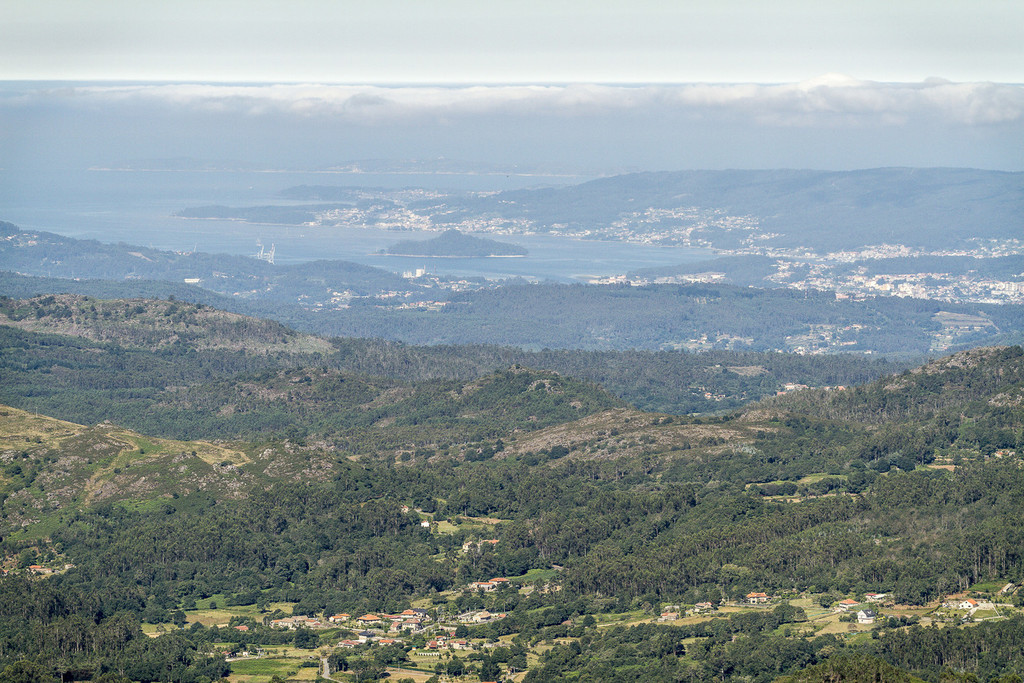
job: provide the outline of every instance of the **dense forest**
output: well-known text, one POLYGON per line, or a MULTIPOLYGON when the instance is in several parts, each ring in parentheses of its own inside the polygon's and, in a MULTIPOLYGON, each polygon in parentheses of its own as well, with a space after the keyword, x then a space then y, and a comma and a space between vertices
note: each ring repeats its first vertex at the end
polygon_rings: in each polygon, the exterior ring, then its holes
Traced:
POLYGON ((478 648, 438 664, 445 674, 475 680, 515 668, 529 681, 712 680, 826 680, 842 671, 875 672, 884 680, 988 680, 1020 674, 1024 624, 1012 591, 1001 599, 998 615, 963 627, 936 607, 950 594, 994 597, 996 588, 1024 581, 1024 469, 1024 351, 1020 347, 976 348, 908 370, 840 358, 822 360, 770 354, 519 352, 491 347, 422 349, 383 342, 310 338, 276 324, 177 301, 118 301, 52 296, 2 300, 2 399, 0 469, 0 549, 7 575, 0 580, 0 668, 5 680, 113 680, 205 682, 235 673, 224 652, 239 646, 325 648, 351 679, 368 680, 427 646, 423 634, 407 634, 404 645, 333 651, 346 629, 282 631, 269 625, 272 618, 425 609, 437 618, 484 609, 505 617, 460 628, 478 648), (628 373, 647 380, 651 397, 687 373, 737 383, 802 372, 829 381, 829 389, 798 389, 754 403, 733 391, 741 408, 696 416, 637 410, 592 382, 626 386, 628 373), (856 632, 821 628, 834 603, 873 591, 890 595, 883 619, 856 632), (197 619, 212 603, 247 606, 249 615, 217 627, 197 619), (705 616, 658 624, 659 611, 711 604, 705 616), (493 592, 471 590, 468 583, 509 576, 510 586, 493 592), (748 595, 772 595, 768 608, 744 608, 748 595))
MULTIPOLYGON (((343 315, 325 315, 324 322, 352 336, 369 336, 372 328, 388 330, 387 336, 415 343, 504 343, 530 348, 639 349, 686 348, 691 344, 740 350, 792 350, 801 345, 816 348, 816 329, 851 343, 842 347, 846 352, 903 353, 925 354, 931 349, 936 331, 941 327, 934 317, 940 310, 977 312, 977 307, 965 307, 933 301, 905 299, 839 301, 833 293, 784 290, 752 290, 724 285, 668 285, 600 287, 581 285, 508 285, 499 289, 453 294, 442 312, 381 312, 366 305, 354 305, 343 315)), ((996 307, 986 314, 998 317, 997 329, 1021 329, 1021 313, 1016 307, 996 307)))
MULTIPOLYGON (((679 414, 717 412, 774 394, 786 385, 831 386, 862 383, 907 367, 895 362, 849 355, 809 356, 753 352, 603 351, 549 350, 530 352, 506 346, 415 346, 370 339, 346 338, 324 339, 298 334, 276 323, 232 314, 175 300, 112 301, 76 296, 42 296, 29 299, 0 299, 0 315, 11 327, 0 328, 0 338, 8 352, 0 356, 0 400, 79 422, 94 423, 108 418, 143 431, 181 436, 137 415, 151 416, 154 404, 173 414, 180 391, 170 392, 166 388, 218 382, 220 393, 260 372, 323 368, 362 376, 385 377, 408 384, 436 380, 467 381, 518 365, 555 372, 598 384, 620 399, 642 409, 679 414), (101 403, 93 411, 91 395, 119 396, 117 404, 101 403)), ((273 426, 259 427, 254 406, 247 413, 250 433, 277 429, 273 426)), ((301 429, 306 421, 292 409, 289 423, 301 429)), ((258 410, 278 412, 281 404, 265 402, 258 410)), ((218 425, 234 435, 224 419, 218 425)))

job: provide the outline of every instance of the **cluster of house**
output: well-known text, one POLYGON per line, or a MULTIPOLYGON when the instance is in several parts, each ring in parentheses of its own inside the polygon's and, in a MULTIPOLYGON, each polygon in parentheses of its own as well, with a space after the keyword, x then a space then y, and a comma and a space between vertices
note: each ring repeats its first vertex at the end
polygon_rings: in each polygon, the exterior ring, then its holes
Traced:
POLYGON ((418 608, 410 608, 398 614, 367 614, 354 618, 350 614, 342 613, 328 617, 325 623, 315 618, 301 615, 271 620, 271 627, 292 629, 303 628, 327 628, 338 625, 354 625, 363 629, 373 627, 386 628, 390 631, 400 631, 407 629, 418 632, 430 618, 426 609, 418 608))
MULTIPOLYGON (((867 608, 857 610, 856 614, 858 623, 868 625, 873 624, 878 615, 873 609, 867 608)), ((862 604, 858 601, 850 599, 845 599, 836 604, 835 611, 840 612, 848 612, 862 604)), ((877 602, 882 599, 879 598, 871 602, 877 602)), ((867 594, 870 595, 885 595, 883 594, 867 594)))
MULTIPOLYGON (((277 628, 293 629, 306 628, 327 628, 328 626, 318 619, 309 617, 304 615, 297 615, 295 616, 271 620, 270 626, 277 628)), ((236 627, 237 630, 249 630, 244 625, 236 627)))
POLYGON ((344 648, 351 648, 371 642, 376 642, 379 646, 395 645, 399 645, 403 643, 402 639, 392 638, 377 638, 373 632, 365 631, 357 632, 355 639, 343 639, 339 641, 338 646, 344 648))
MULTIPOLYGON (((69 563, 64 565, 61 569, 57 569, 36 564, 30 565, 24 569, 31 574, 42 576, 48 576, 61 571, 70 569, 74 567, 74 565, 69 563)), ((0 573, 4 576, 15 570, 0 569, 0 573)))
MULTIPOLYGON (((665 606, 665 611, 660 614, 659 621, 672 621, 683 617, 683 610, 681 610, 679 605, 665 606)), ((699 614, 705 612, 711 611, 715 609, 715 605, 710 602, 700 602, 695 604, 693 608, 685 611, 689 614, 699 614)))
MULTIPOLYGON (((873 624, 878 614, 872 609, 866 608, 857 611, 857 622, 863 624, 873 624)), ((771 596, 763 592, 750 592, 745 597, 747 604, 766 604, 771 600, 771 596)), ((858 600, 846 599, 837 603, 834 609, 838 612, 847 612, 861 604, 858 600)), ((884 593, 872 593, 865 594, 866 602, 877 603, 882 602, 888 595, 884 593)), ((712 607, 710 603, 701 603, 696 606, 695 612, 706 610, 712 607)))
POLYGON ((501 577, 497 577, 486 581, 472 582, 467 586, 471 590, 482 590, 486 592, 494 591, 501 587, 511 585, 509 579, 501 577))
MULTIPOLYGON (((435 629, 441 633, 432 636, 424 645, 419 654, 437 653, 441 650, 463 650, 472 648, 471 642, 467 639, 454 637, 456 626, 441 626, 435 629)), ((380 631, 369 631, 365 630, 357 632, 355 639, 344 639, 339 642, 340 647, 352 648, 362 644, 371 643, 381 646, 404 643, 401 638, 395 638, 381 637, 380 631)), ((466 613, 456 618, 465 623, 484 623, 493 619, 504 618, 506 614, 493 614, 486 611, 480 611, 466 613)))
POLYGON ((442 635, 426 642, 425 649, 430 650, 450 649, 455 650, 463 650, 468 649, 472 646, 469 641, 465 639, 457 639, 442 635))
MULTIPOLYGON (((856 615, 858 624, 869 625, 874 624, 876 618, 878 618, 878 613, 873 609, 867 607, 862 609, 857 609, 856 615)), ((863 604, 858 601, 850 599, 844 599, 836 604, 835 611, 840 612, 849 612, 863 604)), ((870 592, 865 594, 865 601, 871 603, 881 603, 889 597, 889 594, 883 593, 870 592)))
POLYGON ((472 623, 477 624, 490 622, 498 619, 502 619, 506 617, 507 613, 492 613, 487 610, 481 610, 477 611, 471 611, 463 613, 457 616, 456 620, 462 623, 468 624, 472 623))
POLYGON ((971 614, 978 610, 988 610, 995 609, 995 605, 990 601, 980 601, 969 598, 954 598, 944 601, 942 606, 947 609, 967 610, 971 614))

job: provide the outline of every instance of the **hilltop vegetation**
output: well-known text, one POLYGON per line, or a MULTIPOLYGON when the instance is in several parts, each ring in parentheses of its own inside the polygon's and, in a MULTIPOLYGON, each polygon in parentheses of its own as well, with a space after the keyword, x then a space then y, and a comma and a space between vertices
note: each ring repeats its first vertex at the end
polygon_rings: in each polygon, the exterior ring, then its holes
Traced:
MULTIPOLYGON (((260 623, 281 603, 297 615, 398 611, 414 605, 452 614, 485 608, 506 617, 466 628, 475 643, 501 638, 503 649, 473 651, 478 674, 517 663, 530 680, 771 680, 782 674, 812 678, 853 668, 938 682, 945 667, 987 678, 1020 672, 1024 623, 1019 616, 961 631, 952 620, 942 631, 912 624, 941 618, 930 608, 890 607, 877 626, 841 631, 839 619, 811 608, 872 591, 888 592, 894 605, 936 605, 943 595, 1024 580, 1024 533, 1017 522, 1024 499, 1024 351, 1019 347, 975 349, 856 387, 797 390, 723 415, 695 417, 638 411, 580 378, 511 364, 461 379, 415 378, 448 357, 453 374, 510 351, 498 349, 419 349, 378 342, 312 339, 273 324, 172 301, 101 301, 69 296, 1 301, 3 400, 32 409, 0 409, 0 547, 8 570, 35 564, 57 570, 47 578, 27 579, 23 568, 0 580, 0 666, 30 655, 45 674, 85 679, 112 668, 141 681, 214 679, 231 666, 213 653, 215 642, 278 644, 286 637, 334 647, 339 630, 285 635, 260 623), (192 619, 213 599, 252 607, 247 618, 222 629, 172 626, 192 619), (722 608, 691 620, 654 623, 663 606, 702 603, 722 608), (512 576, 511 587, 491 593, 469 590, 468 583, 512 576), (751 591, 777 598, 768 610, 737 607, 751 591), (65 423, 46 416, 45 404, 90 417, 65 423), (153 639, 141 636, 141 625, 171 631, 153 639)), ((670 365, 672 354, 597 355, 590 366, 617 364, 654 376, 670 365)), ((718 354, 717 375, 761 377, 751 366, 758 356, 718 354)), ((356 669, 409 653, 371 648, 345 655, 356 669)), ((531 358, 585 365, 580 359, 535 353, 531 358)))
POLYGON ((284 353, 292 355, 329 352, 331 346, 327 341, 310 335, 299 334, 275 322, 239 315, 197 304, 177 301, 172 297, 166 301, 152 300, 106 300, 67 295, 49 295, 21 301, 0 296, 0 323, 24 330, 74 336, 98 342, 113 342, 125 347, 158 350, 177 345, 200 351, 210 350, 239 351, 260 355, 284 353))
MULTIPOLYGON (((785 383, 832 386, 866 381, 905 367, 890 362, 846 356, 800 357, 776 354, 730 353, 526 351, 505 347, 416 347, 370 339, 320 339, 296 333, 270 322, 218 312, 210 308, 179 301, 108 301, 74 296, 42 296, 22 300, 0 299, 0 319, 13 326, 0 329, 5 348, 19 350, 0 357, 0 400, 89 424, 109 417, 140 430, 180 436, 196 432, 170 431, 165 423, 148 421, 152 413, 132 407, 153 401, 175 403, 177 392, 201 382, 232 381, 237 374, 301 368, 327 368, 357 375, 385 377, 406 383, 440 380, 467 381, 517 365, 556 372, 600 384, 621 399, 642 408, 677 413, 719 411, 773 394, 785 383), (90 410, 94 393, 120 397, 113 416, 90 410), (24 396, 32 396, 32 405, 18 402, 24 396)), ((306 430, 311 426, 292 412, 290 419, 297 429, 306 430)), ((253 422, 246 429, 277 429, 276 423, 257 428, 253 422)))

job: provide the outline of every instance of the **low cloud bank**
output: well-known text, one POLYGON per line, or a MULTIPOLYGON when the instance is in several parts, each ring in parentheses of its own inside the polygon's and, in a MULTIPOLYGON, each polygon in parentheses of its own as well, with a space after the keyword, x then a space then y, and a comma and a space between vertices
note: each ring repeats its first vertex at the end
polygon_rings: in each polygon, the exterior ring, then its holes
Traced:
POLYGON ((783 84, 698 84, 630 86, 572 84, 568 85, 393 86, 297 84, 239 85, 189 84, 95 85, 37 89, 0 100, 0 105, 52 103, 75 107, 150 105, 205 112, 250 116, 279 115, 349 120, 353 123, 388 123, 423 117, 438 119, 494 115, 561 117, 595 117, 636 113, 699 119, 713 117, 765 126, 878 125, 904 125, 919 118, 952 125, 985 126, 1024 121, 1024 86, 993 83, 955 83, 934 79, 919 83, 877 83, 832 74, 804 82, 783 84))

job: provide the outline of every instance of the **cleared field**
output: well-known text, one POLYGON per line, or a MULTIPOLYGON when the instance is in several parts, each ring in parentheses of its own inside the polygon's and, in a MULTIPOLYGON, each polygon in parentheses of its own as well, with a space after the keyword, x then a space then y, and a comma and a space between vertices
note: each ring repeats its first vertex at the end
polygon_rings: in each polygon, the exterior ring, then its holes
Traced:
POLYGON ((266 607, 266 612, 260 612, 255 604, 234 606, 225 606, 226 597, 221 593, 210 597, 196 601, 196 609, 186 611, 186 619, 188 623, 197 622, 207 626, 227 624, 232 617, 242 617, 251 618, 259 622, 267 615, 272 613, 276 610, 280 610, 286 614, 290 614, 295 603, 285 602, 270 603, 266 607), (216 608, 210 608, 211 603, 216 604, 216 608))
POLYGON ((390 681, 395 681, 403 679, 410 678, 417 683, 423 683, 435 674, 420 671, 412 669, 389 667, 387 671, 390 681))
POLYGON ((549 581, 558 575, 558 571, 553 569, 530 569, 527 573, 517 577, 506 577, 511 582, 519 584, 528 584, 538 580, 549 581))
POLYGON ((997 580, 993 581, 979 582, 969 587, 969 591, 992 593, 1000 591, 1008 582, 1005 580, 997 580))
MULTIPOLYGON (((231 662, 232 673, 228 680, 239 683, 266 683, 275 675, 285 679, 296 676, 300 670, 300 660, 289 658, 259 658, 261 659, 241 660, 231 662)), ((315 677, 316 669, 308 669, 313 672, 315 677)))

